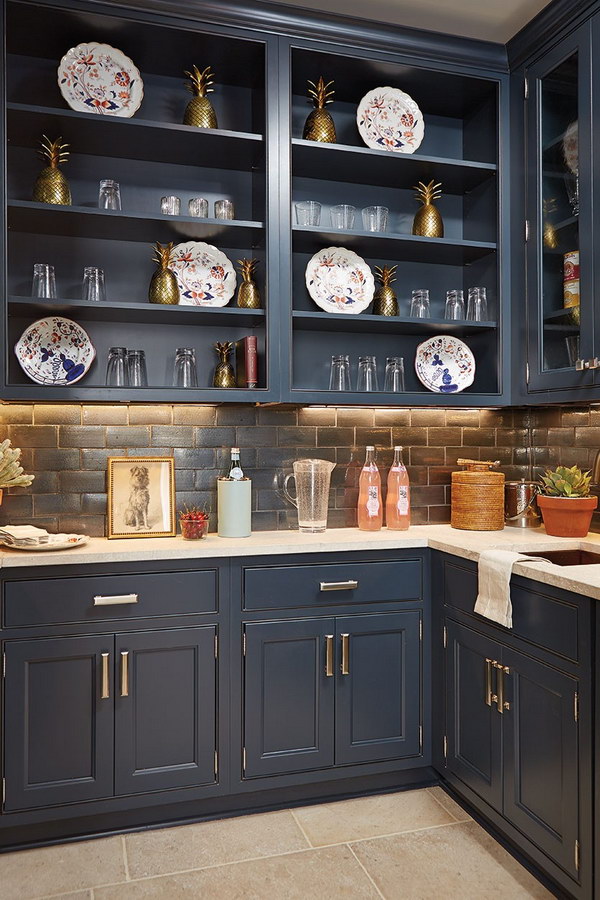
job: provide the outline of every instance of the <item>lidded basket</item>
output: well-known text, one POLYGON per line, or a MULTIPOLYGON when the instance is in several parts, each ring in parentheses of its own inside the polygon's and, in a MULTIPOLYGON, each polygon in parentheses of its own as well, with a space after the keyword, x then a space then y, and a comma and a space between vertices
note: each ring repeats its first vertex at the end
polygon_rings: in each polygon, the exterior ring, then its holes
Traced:
POLYGON ((504 487, 505 477, 503 473, 490 471, 492 467, 500 465, 499 461, 482 461, 463 459, 458 459, 456 464, 467 467, 465 471, 452 472, 451 507, 451 526, 457 529, 477 531, 487 531, 504 530, 504 487))

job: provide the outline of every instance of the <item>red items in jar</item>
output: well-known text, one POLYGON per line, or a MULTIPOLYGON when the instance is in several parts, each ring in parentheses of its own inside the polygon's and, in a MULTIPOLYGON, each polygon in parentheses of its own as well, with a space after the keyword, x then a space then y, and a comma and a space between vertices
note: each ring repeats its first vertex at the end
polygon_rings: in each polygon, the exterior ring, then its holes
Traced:
POLYGON ((180 514, 180 524, 182 537, 186 540, 199 540, 206 536, 208 529, 208 514, 202 510, 195 508, 186 508, 184 512, 180 514))

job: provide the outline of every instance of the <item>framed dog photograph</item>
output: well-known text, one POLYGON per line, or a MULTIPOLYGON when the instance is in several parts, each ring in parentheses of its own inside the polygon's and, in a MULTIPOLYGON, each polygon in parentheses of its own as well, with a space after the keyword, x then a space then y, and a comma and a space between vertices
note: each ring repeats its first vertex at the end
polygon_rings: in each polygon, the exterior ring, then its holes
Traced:
POLYGON ((174 457, 109 457, 108 462, 108 538, 167 537, 176 535, 174 457))

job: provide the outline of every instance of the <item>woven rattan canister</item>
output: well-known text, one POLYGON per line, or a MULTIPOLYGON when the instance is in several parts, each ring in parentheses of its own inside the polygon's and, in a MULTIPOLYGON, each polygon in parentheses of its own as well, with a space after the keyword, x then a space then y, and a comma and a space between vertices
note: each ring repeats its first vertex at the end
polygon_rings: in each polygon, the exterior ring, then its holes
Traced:
POLYGON ((491 467, 499 465, 499 461, 480 461, 464 459, 457 459, 459 465, 466 466, 466 471, 452 472, 451 513, 451 526, 462 530, 485 531, 503 530, 504 526, 504 487, 505 477, 503 473, 490 471, 491 467))

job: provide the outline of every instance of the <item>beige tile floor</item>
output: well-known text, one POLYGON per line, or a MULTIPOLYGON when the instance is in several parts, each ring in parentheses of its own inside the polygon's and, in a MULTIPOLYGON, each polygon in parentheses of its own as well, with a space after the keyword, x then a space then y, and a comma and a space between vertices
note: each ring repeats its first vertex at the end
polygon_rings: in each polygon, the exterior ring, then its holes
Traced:
POLYGON ((508 900, 552 897, 538 882, 438 787, 144 832, 0 855, 0 900, 31 900, 50 897, 67 897, 80 900, 139 900, 146 898, 220 900, 368 900, 482 900, 493 895, 508 900))

